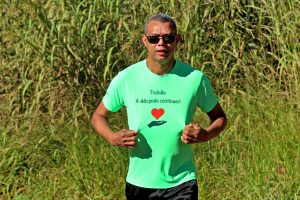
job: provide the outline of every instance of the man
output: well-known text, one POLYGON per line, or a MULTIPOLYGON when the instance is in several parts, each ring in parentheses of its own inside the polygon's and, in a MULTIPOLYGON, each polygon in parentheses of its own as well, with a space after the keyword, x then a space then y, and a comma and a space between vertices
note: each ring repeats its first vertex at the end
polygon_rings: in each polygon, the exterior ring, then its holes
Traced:
POLYGON ((208 79, 203 73, 186 64, 174 59, 174 55, 180 36, 177 32, 176 24, 172 18, 164 14, 158 14, 151 17, 146 23, 142 41, 149 52, 146 59, 130 66, 121 72, 112 80, 105 96, 93 115, 92 122, 97 132, 112 145, 128 147, 130 157, 128 174, 126 180, 126 196, 128 200, 167 199, 165 200, 180 199, 192 200, 197 199, 198 191, 195 169, 193 162, 191 144, 207 141, 219 135, 226 125, 226 116, 215 95, 208 79), (127 110, 129 129, 125 129, 115 132, 111 129, 107 121, 109 113, 118 111, 122 106, 126 106, 127 110), (204 128, 199 124, 191 123, 192 116, 197 106, 210 117, 211 123, 208 127, 204 128))

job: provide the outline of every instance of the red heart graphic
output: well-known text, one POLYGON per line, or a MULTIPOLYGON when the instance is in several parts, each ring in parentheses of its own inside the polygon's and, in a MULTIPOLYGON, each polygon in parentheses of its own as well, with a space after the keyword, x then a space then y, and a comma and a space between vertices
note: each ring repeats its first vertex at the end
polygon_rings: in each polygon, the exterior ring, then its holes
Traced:
POLYGON ((164 113, 164 109, 162 108, 158 108, 160 109, 153 108, 151 112, 151 113, 156 119, 157 121, 164 113))

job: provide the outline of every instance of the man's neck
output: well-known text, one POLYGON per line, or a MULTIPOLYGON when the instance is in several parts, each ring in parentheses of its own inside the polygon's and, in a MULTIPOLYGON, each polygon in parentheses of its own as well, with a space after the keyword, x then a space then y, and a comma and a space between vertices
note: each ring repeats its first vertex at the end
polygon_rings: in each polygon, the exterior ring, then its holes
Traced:
POLYGON ((153 62, 151 59, 147 58, 146 60, 147 66, 149 69, 149 70, 155 74, 159 75, 163 75, 169 73, 171 71, 175 64, 175 59, 171 59, 171 60, 165 63, 153 62))

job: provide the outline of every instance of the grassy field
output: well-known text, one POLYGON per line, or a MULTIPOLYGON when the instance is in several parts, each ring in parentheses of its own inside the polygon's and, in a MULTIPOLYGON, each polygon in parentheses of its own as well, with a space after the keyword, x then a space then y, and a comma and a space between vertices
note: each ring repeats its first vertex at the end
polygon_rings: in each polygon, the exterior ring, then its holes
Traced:
MULTIPOLYGON (((207 143, 194 145, 194 156, 198 171, 199 191, 199 199, 300 199, 300 172, 299 168, 300 160, 299 111, 299 105, 292 104, 282 97, 274 97, 270 100, 264 96, 251 96, 246 95, 238 97, 234 102, 223 100, 229 118, 228 129, 219 137, 207 143)), ((1 161, 0 166, 1 194, 4 199, 124 199, 124 180, 127 168, 127 153, 125 149, 112 147, 101 139, 93 130, 88 122, 78 127, 72 124, 51 123, 29 122, 25 123, 17 130, 2 129, 0 144, 1 144, 1 161)), ((116 129, 127 126, 117 123, 123 118, 124 111, 111 120, 116 129)), ((207 122, 207 118, 198 111, 195 116, 195 120, 207 122)))
MULTIPOLYGON (((194 145, 194 158, 198 171, 199 199, 275 199, 300 199, 300 96, 299 92, 300 58, 300 2, 295 0, 279 1, 196 1, 192 0, 137 1, 102 0, 68 1, 4 0, 1 2, 0 43, 0 199, 86 199, 115 200, 124 199, 124 185, 128 161, 126 149, 111 146, 97 135, 90 123, 91 115, 104 94, 111 79, 116 73, 131 64, 145 58, 146 52, 139 40, 145 19, 157 12, 166 12, 178 22, 179 32, 183 38, 175 57, 190 64, 208 74, 227 114, 229 121, 227 129, 217 138, 206 143, 194 145)), ((122 110, 110 119, 114 130, 126 127, 126 111, 122 110)), ((205 126, 209 123, 207 117, 198 110, 193 119, 205 126)))

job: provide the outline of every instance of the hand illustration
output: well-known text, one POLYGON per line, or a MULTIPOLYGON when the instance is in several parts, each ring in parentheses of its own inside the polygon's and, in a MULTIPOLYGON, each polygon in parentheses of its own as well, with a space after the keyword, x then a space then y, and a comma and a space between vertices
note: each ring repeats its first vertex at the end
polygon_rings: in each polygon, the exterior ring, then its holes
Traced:
POLYGON ((166 123, 166 121, 165 120, 161 120, 159 121, 152 121, 152 122, 148 124, 149 129, 150 128, 154 126, 159 126, 166 123))

